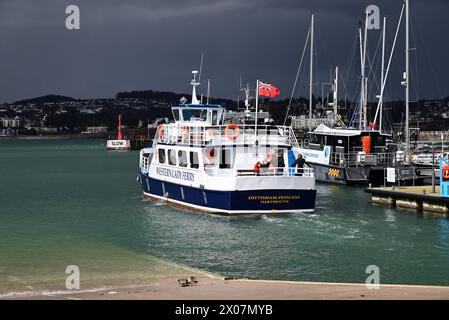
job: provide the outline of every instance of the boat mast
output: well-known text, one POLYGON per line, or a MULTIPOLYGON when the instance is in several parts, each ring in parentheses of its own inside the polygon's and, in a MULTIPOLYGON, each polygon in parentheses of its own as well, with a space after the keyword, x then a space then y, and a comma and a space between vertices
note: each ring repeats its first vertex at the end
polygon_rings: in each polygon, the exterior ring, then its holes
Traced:
POLYGON ((311 33, 310 54, 310 74, 309 87, 310 85, 309 92, 309 131, 313 130, 312 129, 312 112, 313 84, 313 56, 314 50, 313 52, 314 44, 314 16, 312 13, 311 20, 311 33))
POLYGON ((364 97, 363 102, 364 100, 363 109, 363 121, 362 125, 363 125, 362 129, 365 130, 367 129, 367 116, 368 90, 367 89, 368 85, 368 78, 366 75, 366 67, 367 45, 368 22, 369 13, 370 12, 366 11, 365 25, 364 34, 364 42, 363 63, 363 72, 364 90, 363 95, 364 93, 364 97))
POLYGON ((209 104, 210 102, 210 82, 211 82, 209 78, 208 81, 207 92, 207 96, 206 103, 209 104))
MULTIPOLYGON (((383 84, 385 79, 385 56, 386 36, 386 17, 384 17, 383 22, 383 38, 382 53, 382 57, 381 78, 381 88, 383 88, 383 84)), ((382 123, 383 103, 383 96, 384 94, 383 89, 381 89, 380 102, 379 126, 379 128, 380 134, 382 131, 382 123)))
POLYGON ((196 77, 198 73, 198 71, 194 70, 193 72, 192 70, 193 78, 191 82, 192 88, 193 86, 192 93, 192 102, 190 102, 194 105, 196 105, 200 104, 200 103, 197 98, 196 93, 196 86, 200 85, 200 83, 196 81, 196 77))
POLYGON ((247 114, 249 112, 250 102, 250 93, 249 84, 247 83, 245 90, 244 88, 245 94, 245 104, 247 114))
POLYGON ((406 104, 405 135, 405 149, 406 156, 407 158, 410 150, 410 143, 409 120, 409 78, 410 80, 409 71, 409 53, 410 49, 409 34, 409 0, 405 0, 406 12, 406 70, 404 80, 405 84, 406 96, 406 104))
POLYGON ((361 94, 360 101, 359 124, 359 130, 366 130, 367 128, 367 82, 368 78, 366 76, 366 64, 367 42, 367 36, 368 28, 367 21, 368 23, 369 12, 367 11, 366 13, 364 29, 364 39, 362 36, 362 31, 360 26, 359 29, 360 46, 361 62, 361 94))
POLYGON ((258 117, 258 113, 259 95, 259 80, 257 80, 256 85, 256 93, 255 110, 255 143, 257 146, 257 133, 258 117))
POLYGON ((361 72, 361 85, 360 98, 359 117, 359 130, 362 130, 363 115, 362 111, 364 102, 363 103, 364 97, 364 75, 363 48, 363 42, 361 26, 359 28, 359 32, 360 52, 361 72))
POLYGON ((334 92, 333 100, 334 118, 335 124, 337 123, 338 119, 338 84, 339 72, 339 68, 340 67, 336 66, 335 73, 334 88, 333 92, 334 92))

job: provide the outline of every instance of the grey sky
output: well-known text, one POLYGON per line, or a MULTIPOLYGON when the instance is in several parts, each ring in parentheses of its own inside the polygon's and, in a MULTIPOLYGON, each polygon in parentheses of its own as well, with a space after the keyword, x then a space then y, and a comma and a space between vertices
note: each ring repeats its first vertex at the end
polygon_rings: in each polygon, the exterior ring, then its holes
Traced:
MULTIPOLYGON (((287 98, 290 94, 312 13, 316 14, 317 83, 329 82, 329 70, 338 64, 344 73, 345 66, 349 66, 351 49, 360 19, 367 4, 377 4, 388 19, 388 45, 390 49, 402 4, 402 0, 337 0, 146 0, 70 0, 0 0, 0 102, 17 100, 52 93, 84 98, 111 97, 120 90, 151 89, 189 93, 190 70, 198 68, 201 52, 205 53, 203 80, 212 79, 212 95, 236 99, 239 94, 239 76, 253 85, 257 78, 276 84, 287 98), (77 4, 81 10, 81 31, 69 31, 65 29, 65 7, 70 4, 77 4)), ((449 96, 449 61, 447 57, 449 28, 446 18, 449 11, 449 0, 410 0, 412 8, 412 45, 418 49, 412 53, 412 76, 419 90, 412 86, 412 98, 449 96)), ((404 29, 402 27, 388 85, 390 98, 403 98, 403 91, 400 81, 404 67, 404 29)), ((357 60, 353 60, 352 72, 348 78, 347 86, 350 94, 355 90, 357 60)), ((379 39, 380 31, 369 31, 369 43, 373 54, 379 39)), ((306 94, 305 80, 298 94, 306 94)), ((321 83, 315 87, 316 94, 321 95, 321 83)), ((304 80, 308 71, 306 67, 302 72, 304 80)))

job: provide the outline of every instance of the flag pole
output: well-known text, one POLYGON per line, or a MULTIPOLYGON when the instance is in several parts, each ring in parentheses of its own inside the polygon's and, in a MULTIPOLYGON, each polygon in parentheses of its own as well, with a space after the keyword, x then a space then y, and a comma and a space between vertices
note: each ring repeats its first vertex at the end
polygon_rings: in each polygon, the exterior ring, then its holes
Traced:
POLYGON ((257 144, 257 134, 258 116, 258 109, 259 91, 259 80, 257 80, 256 85, 256 103, 255 101, 256 106, 255 117, 255 141, 257 144))

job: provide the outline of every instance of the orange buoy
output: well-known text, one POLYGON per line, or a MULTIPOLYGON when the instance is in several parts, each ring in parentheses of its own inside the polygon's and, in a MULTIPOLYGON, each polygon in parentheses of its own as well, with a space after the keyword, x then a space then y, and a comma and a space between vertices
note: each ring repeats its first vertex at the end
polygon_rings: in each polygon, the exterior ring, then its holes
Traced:
POLYGON ((240 129, 238 125, 237 124, 231 123, 226 126, 225 131, 224 130, 225 135, 229 140, 234 141, 237 139, 240 134, 240 129), (232 130, 235 132, 232 134, 230 134, 231 129, 232 130))

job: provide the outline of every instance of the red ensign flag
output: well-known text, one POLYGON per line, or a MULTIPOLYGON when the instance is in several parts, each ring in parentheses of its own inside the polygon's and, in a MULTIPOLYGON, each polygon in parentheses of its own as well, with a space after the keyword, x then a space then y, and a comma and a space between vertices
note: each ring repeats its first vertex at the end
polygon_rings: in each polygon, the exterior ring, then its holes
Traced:
POLYGON ((259 95, 262 96, 271 97, 275 97, 279 95, 280 94, 280 90, 276 87, 270 84, 259 81, 259 95))

